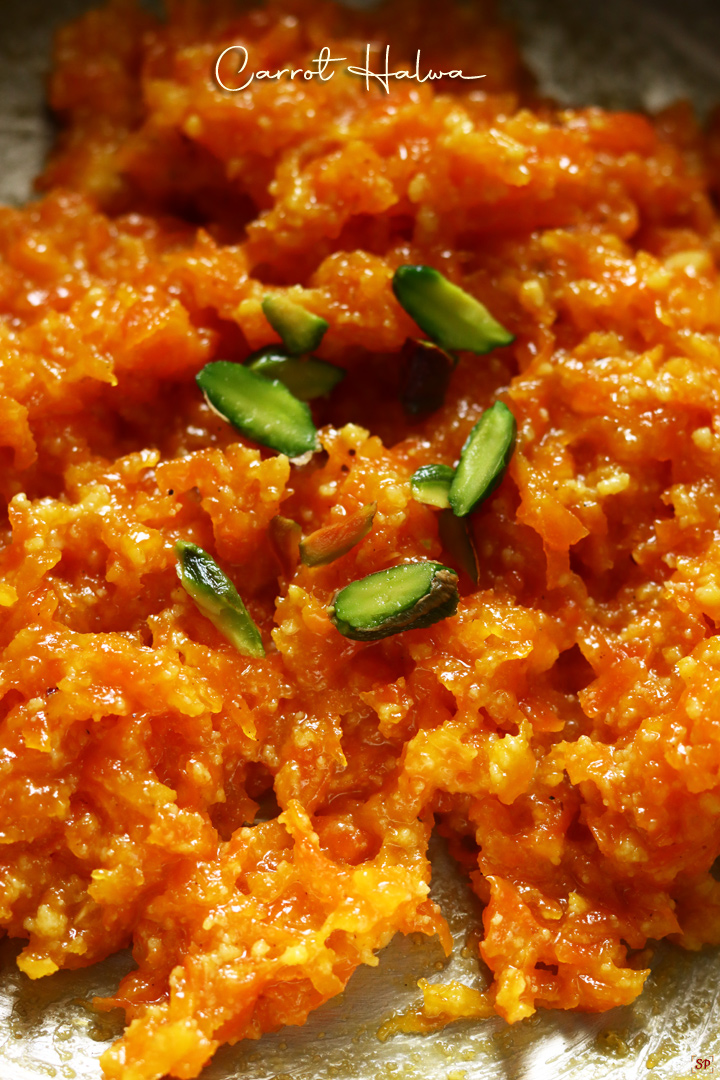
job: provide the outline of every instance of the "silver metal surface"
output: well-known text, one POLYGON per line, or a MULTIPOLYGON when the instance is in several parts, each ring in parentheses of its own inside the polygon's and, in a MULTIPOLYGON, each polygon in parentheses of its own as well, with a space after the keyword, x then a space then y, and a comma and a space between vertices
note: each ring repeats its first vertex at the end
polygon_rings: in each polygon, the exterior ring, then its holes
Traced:
MULTIPOLYGON (((478 904, 439 843, 435 843, 433 892, 449 918, 456 942, 454 955, 447 963, 437 942, 399 937, 381 954, 379 968, 358 970, 345 993, 316 1012, 307 1025, 219 1052, 202 1080, 430 1080, 611 1080, 670 1080, 714 1074, 697 1068, 697 1058, 714 1059, 715 1072, 720 1074, 720 954, 714 949, 690 956, 663 944, 657 950, 647 988, 635 1005, 598 1016, 541 1014, 510 1028, 501 1021, 456 1024, 430 1036, 397 1036, 382 1043, 376 1030, 389 1015, 418 1003, 417 978, 484 985, 486 975, 479 966, 472 931, 478 920, 478 904)), ((716 0, 664 0, 504 0, 503 9, 517 24, 526 55, 538 75, 543 89, 564 101, 655 109, 679 97, 689 97, 702 112, 720 99, 720 6, 716 0)), ((110 993, 133 962, 125 954, 81 973, 60 973, 33 984, 14 968, 17 943, 0 942, 0 1080, 100 1080, 99 1054, 121 1031, 121 1017, 97 1017, 86 1004, 94 994, 110 993)), ((43 104, 43 83, 53 26, 90 5, 82 0, 0 0, 0 201, 20 203, 29 197, 51 135, 43 104)))

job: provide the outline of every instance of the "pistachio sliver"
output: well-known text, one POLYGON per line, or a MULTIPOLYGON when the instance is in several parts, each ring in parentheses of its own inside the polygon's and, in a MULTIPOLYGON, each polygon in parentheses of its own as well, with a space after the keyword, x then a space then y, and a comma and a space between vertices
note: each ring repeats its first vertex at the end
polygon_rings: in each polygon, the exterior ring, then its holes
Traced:
POLYGON ((197 545, 180 540, 175 546, 178 557, 177 574, 183 586, 198 608, 215 626, 224 637, 243 655, 254 657, 263 657, 265 653, 260 633, 233 584, 210 555, 197 545))
POLYGON ((461 518, 456 516, 451 509, 444 509, 439 516, 438 527, 440 539, 446 552, 451 558, 468 576, 474 585, 478 585, 479 573, 478 559, 472 535, 468 526, 468 518, 461 518))
POLYGON ((448 498, 450 487, 456 471, 452 467, 442 464, 428 464, 419 468, 413 475, 410 480, 413 497, 419 502, 433 506, 440 509, 447 509, 450 505, 448 498))
POLYGON ((273 347, 268 347, 257 352, 245 361, 247 367, 267 378, 279 381, 299 400, 306 401, 329 394, 332 390, 345 376, 345 371, 333 364, 311 357, 302 360, 292 357, 273 347))
POLYGON ((302 533, 301 526, 293 520, 277 514, 269 521, 268 533, 271 544, 280 562, 284 574, 289 577, 293 574, 299 561, 299 545, 302 533))
POLYGON ((365 506, 337 522, 314 531, 300 543, 300 556, 302 563, 308 566, 326 565, 347 553, 369 533, 372 527, 377 507, 376 502, 365 506))
POLYGON ((409 630, 424 628, 455 614, 459 601, 457 573, 449 567, 431 560, 404 564, 374 573, 351 583, 337 593, 328 609, 329 616, 341 634, 353 640, 372 641, 409 630))
POLYGON ((268 379, 243 365, 221 360, 206 364, 196 378, 210 406, 238 430, 254 441, 293 458, 298 458, 319 448, 317 433, 308 405, 298 400, 280 381, 268 379))
POLYGON ((440 408, 444 403, 455 361, 447 353, 432 342, 422 341, 412 341, 400 396, 401 403, 406 414, 412 417, 426 415, 440 408))
POLYGON ((503 403, 498 401, 482 415, 471 431, 463 447, 458 466, 449 489, 449 503, 457 517, 463 517, 472 511, 494 491, 501 481, 510 462, 515 445, 517 426, 512 411, 503 403))
POLYGON ((262 310, 269 323, 281 338, 288 351, 294 355, 312 352, 318 347, 329 325, 326 320, 310 312, 301 305, 280 294, 266 296, 262 302, 262 310))
POLYGON ((396 270, 393 279, 393 291, 400 304, 422 330, 445 350, 463 350, 484 354, 499 346, 510 344, 514 340, 513 335, 494 318, 483 304, 460 287, 452 283, 436 269, 422 265, 403 265, 396 270))

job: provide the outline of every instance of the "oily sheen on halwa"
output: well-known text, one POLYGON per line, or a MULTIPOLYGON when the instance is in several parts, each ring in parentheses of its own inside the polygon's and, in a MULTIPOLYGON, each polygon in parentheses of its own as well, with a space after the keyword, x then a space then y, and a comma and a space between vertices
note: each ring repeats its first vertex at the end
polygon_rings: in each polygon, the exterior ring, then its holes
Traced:
POLYGON ((718 284, 720 126, 703 131, 682 104, 653 118, 591 109, 558 109, 536 96, 509 34, 485 6, 395 0, 366 15, 311 0, 279 0, 242 12, 225 3, 171 0, 163 23, 126 0, 115 0, 59 32, 49 97, 63 128, 33 204, 0 211, 2 727, 0 765, 0 921, 7 934, 27 941, 17 963, 32 979, 88 964, 131 944, 138 965, 100 1007, 123 1006, 130 1026, 101 1061, 106 1078, 196 1077, 218 1046, 303 1020, 399 931, 449 937, 442 913, 429 897, 428 837, 433 826, 446 836, 484 906, 480 957, 492 974, 488 989, 433 984, 410 1029, 495 1012, 512 1024, 540 1008, 603 1010, 634 1000, 647 977, 647 941, 668 937, 691 949, 720 940, 720 887, 710 872, 720 848, 720 288, 718 284), (472 425, 498 399, 518 421, 517 445, 503 484, 468 519, 479 558, 478 584, 457 565, 461 598, 456 615, 376 641, 348 640, 327 613, 337 590, 374 572, 421 559, 455 566, 439 535, 439 511, 414 499, 409 478, 424 464, 455 465, 472 425), (261 310, 266 295, 287 296, 329 324, 316 355, 347 371, 342 384, 312 405, 322 449, 302 465, 249 441, 206 405, 194 378, 210 360, 240 361, 278 339, 261 310), (409 341, 422 335, 392 293, 393 272, 402 265, 430 266, 480 300, 515 340, 483 356, 461 352, 445 398, 428 416, 411 417, 400 402, 409 341), (308 68, 322 46, 359 63, 368 42, 404 63, 484 75, 482 81, 396 81, 388 92, 338 68, 331 80, 259 80, 238 94, 220 89, 212 70, 222 49, 244 42, 255 69, 308 68), (193 602, 176 577, 178 541, 202 547, 235 585, 261 635, 265 657, 239 654, 193 602), (303 565, 294 546, 272 543, 279 517, 311 533, 375 505, 371 530, 346 553, 323 565, 303 565), (278 810, 254 818, 274 794, 278 810))

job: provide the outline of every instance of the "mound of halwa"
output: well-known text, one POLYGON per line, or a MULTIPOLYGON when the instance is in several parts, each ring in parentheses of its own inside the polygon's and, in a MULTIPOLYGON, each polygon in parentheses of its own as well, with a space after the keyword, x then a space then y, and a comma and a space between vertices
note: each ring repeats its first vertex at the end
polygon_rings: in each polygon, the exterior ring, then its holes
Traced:
POLYGON ((170 0, 167 24, 115 0, 61 31, 49 99, 65 125, 35 204, 0 211, 2 721, 0 767, 0 926, 28 942, 18 962, 31 978, 91 963, 131 943, 138 965, 104 1006, 122 1005, 131 1024, 102 1062, 107 1078, 195 1077, 218 1046, 303 1020, 398 931, 450 935, 428 892, 427 840, 434 823, 448 838, 485 907, 480 955, 494 976, 489 991, 431 986, 416 1026, 495 1011, 512 1023, 544 1007, 601 1011, 636 998, 647 975, 646 941, 669 936, 692 949, 720 940, 720 887, 709 871, 720 850, 720 303, 720 228, 710 193, 720 182, 720 134, 703 135, 685 106, 654 118, 589 109, 560 111, 535 96, 509 35, 483 6, 397 0, 366 16, 312 0, 276 0, 241 13, 222 1, 170 0), (327 607, 338 589, 372 572, 417 559, 453 561, 439 538, 437 511, 413 498, 409 478, 422 464, 455 463, 472 424, 498 398, 518 419, 518 445, 501 488, 469 518, 479 557, 479 584, 463 574, 456 616, 375 642, 348 641, 330 622, 327 607), (347 370, 342 384, 313 408, 323 450, 301 466, 247 441, 204 403, 194 377, 210 359, 240 360, 277 339, 260 307, 267 292, 289 296, 330 324, 316 355, 347 370), (483 357, 462 353, 443 406, 419 421, 400 405, 406 341, 419 331, 392 295, 392 273, 402 264, 432 265, 484 303, 516 341, 483 357), (397 82, 389 93, 339 69, 330 81, 271 79, 230 94, 213 81, 214 60, 230 44, 245 43, 255 68, 307 67, 325 44, 335 57, 362 57, 367 41, 411 66, 418 48, 427 66, 485 74, 483 81, 397 82), (265 658, 241 656, 195 606, 175 575, 179 539, 202 546, 236 585, 263 638, 265 658), (310 533, 376 503, 372 529, 359 544, 327 565, 308 567, 270 541, 278 515, 310 533))

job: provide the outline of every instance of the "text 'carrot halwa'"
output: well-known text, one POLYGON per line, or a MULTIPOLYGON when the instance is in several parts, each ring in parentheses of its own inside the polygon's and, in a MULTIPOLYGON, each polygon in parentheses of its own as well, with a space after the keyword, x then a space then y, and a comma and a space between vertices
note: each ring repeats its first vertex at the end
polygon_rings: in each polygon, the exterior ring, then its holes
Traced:
POLYGON ((303 1020, 399 931, 450 936, 429 894, 428 836, 434 823, 449 840, 484 907, 480 956, 493 975, 489 989, 429 986, 416 1027, 494 1011, 512 1023, 540 1008, 601 1010, 632 1001, 643 989, 646 941, 668 936, 692 949, 720 940, 720 887, 709 871, 720 850, 720 284, 720 229, 711 194, 720 184, 720 125, 703 133, 684 105, 656 116, 556 108, 535 96, 510 37, 484 6, 397 0, 366 16, 313 0, 277 0, 240 14, 224 1, 170 0, 165 24, 125 0, 114 0, 59 33, 49 98, 64 127, 34 204, 0 211, 2 727, 0 765, 0 925, 27 943, 18 964, 32 978, 89 964, 132 943, 137 966, 102 1007, 123 1006, 130 1026, 101 1062, 107 1078, 195 1077, 218 1046, 303 1020), (211 361, 239 362, 280 340, 262 309, 268 294, 327 321, 316 358, 346 373, 309 405, 322 449, 299 465, 242 435, 205 402, 194 377, 211 361), (444 373, 445 404, 407 407, 408 350, 420 331, 392 293, 398 266, 433 267, 484 305, 511 340, 482 357, 461 350, 444 373), (331 620, 334 598, 353 581, 421 560, 437 565, 461 595, 456 614, 372 641, 346 638, 331 620), (222 91, 212 76, 220 52, 243 43, 256 69, 307 68, 326 44, 334 56, 363 57, 367 42, 410 64, 419 48, 428 67, 485 74, 483 81, 396 82, 388 93, 338 68, 331 80, 257 80, 240 94, 222 91), (465 519, 415 497, 409 480, 425 465, 448 486, 468 433, 497 400, 517 421, 517 444, 504 481, 465 519), (262 643, 244 656, 196 604, 177 576, 178 551, 203 551, 235 590, 262 643), (460 521, 478 564, 470 573, 454 555, 439 522, 460 521), (272 793, 277 816, 253 823, 272 793))

